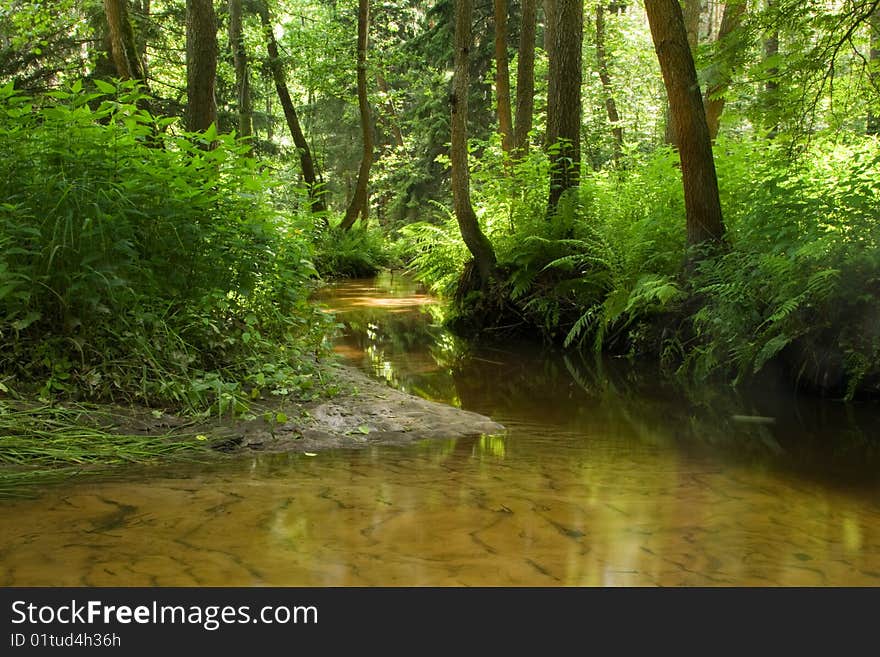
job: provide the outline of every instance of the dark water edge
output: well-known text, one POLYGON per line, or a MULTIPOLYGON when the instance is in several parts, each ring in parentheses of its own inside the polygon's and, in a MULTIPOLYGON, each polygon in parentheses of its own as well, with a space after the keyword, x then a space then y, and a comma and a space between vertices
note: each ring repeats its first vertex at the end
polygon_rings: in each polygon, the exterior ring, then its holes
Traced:
POLYGON ((503 423, 536 421, 557 427, 581 428, 596 420, 625 422, 650 442, 658 441, 693 452, 709 451, 724 459, 761 464, 842 488, 872 487, 880 483, 880 400, 846 402, 802 393, 780 372, 771 371, 740 388, 720 383, 700 386, 688 385, 663 373, 657 363, 579 354, 524 339, 471 346, 442 329, 428 304, 412 303, 424 295, 424 289, 404 276, 387 274, 377 279, 342 283, 333 290, 335 308, 343 308, 346 297, 375 294, 405 301, 390 314, 387 299, 380 307, 354 304, 339 315, 349 324, 338 349, 352 362, 401 389, 487 415, 503 423))

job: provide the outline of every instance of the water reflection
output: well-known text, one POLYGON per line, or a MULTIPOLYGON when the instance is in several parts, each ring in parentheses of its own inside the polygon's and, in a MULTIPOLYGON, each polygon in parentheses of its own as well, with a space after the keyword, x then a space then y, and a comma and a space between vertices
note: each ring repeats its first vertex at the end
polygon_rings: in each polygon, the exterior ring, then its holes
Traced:
POLYGON ((385 279, 378 290, 362 283, 344 284, 328 300, 350 326, 339 351, 391 383, 494 416, 508 426, 507 435, 421 443, 412 447, 248 458, 210 466, 182 466, 48 490, 41 499, 3 502, 0 508, 0 583, 7 585, 712 585, 880 585, 880 501, 876 462, 877 409, 795 400, 773 388, 747 399, 716 390, 694 397, 621 369, 546 353, 522 345, 466 351, 445 338, 429 314, 430 300, 408 281, 385 279))

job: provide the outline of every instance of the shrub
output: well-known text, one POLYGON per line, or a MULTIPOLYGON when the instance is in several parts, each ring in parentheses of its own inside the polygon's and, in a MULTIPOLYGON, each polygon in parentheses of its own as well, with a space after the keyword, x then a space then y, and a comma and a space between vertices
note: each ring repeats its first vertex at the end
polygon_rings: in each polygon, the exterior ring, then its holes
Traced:
POLYGON ((141 99, 134 85, 96 82, 100 88, 88 94, 78 82, 70 90, 54 92, 51 102, 41 105, 7 85, 0 90, 0 141, 5 155, 0 164, 0 371, 17 385, 37 385, 45 397, 59 394, 177 404, 200 409, 213 402, 220 411, 236 406, 246 389, 295 389, 309 385, 309 366, 320 343, 322 319, 306 302, 313 270, 308 232, 296 218, 277 210, 264 200, 273 183, 228 135, 172 133, 172 119, 156 119, 138 106, 141 99))

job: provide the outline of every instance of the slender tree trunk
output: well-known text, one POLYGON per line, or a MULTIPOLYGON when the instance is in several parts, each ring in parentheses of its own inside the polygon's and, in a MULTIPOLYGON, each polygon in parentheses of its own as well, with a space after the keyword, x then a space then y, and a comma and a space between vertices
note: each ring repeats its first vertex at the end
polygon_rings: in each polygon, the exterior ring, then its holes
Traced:
MULTIPOLYGON (((732 72, 730 66, 725 66, 720 74, 713 80, 708 81, 704 101, 710 138, 714 142, 719 132, 721 116, 724 110, 725 102, 724 94, 730 85, 732 72)), ((746 0, 733 0, 726 2, 717 40, 723 48, 725 39, 740 26, 746 10, 746 0)))
POLYGON ((469 77, 469 52, 472 46, 472 0, 455 0, 454 61, 454 71, 453 94, 451 100, 451 151, 452 187, 455 213, 463 239, 474 259, 475 268, 479 275, 481 287, 485 287, 494 274, 496 258, 492 245, 482 231, 471 203, 469 187, 467 132, 469 77))
POLYGON ((233 63, 235 71, 238 113, 238 136, 249 141, 253 135, 253 115, 250 86, 249 64, 242 33, 242 0, 229 0, 228 4, 229 16, 229 39, 233 54, 233 63))
POLYGON ((397 148, 405 148, 405 143, 397 111, 389 94, 389 88, 386 80, 380 72, 377 72, 376 77, 377 86, 380 92, 385 98, 385 110, 390 119, 387 123, 391 130, 397 148))
POLYGON ((363 143, 363 152, 354 194, 348 207, 340 227, 344 230, 349 230, 354 224, 359 214, 364 225, 368 222, 369 198, 368 187, 370 170, 373 158, 373 129, 367 93, 367 57, 369 22, 369 0, 359 0, 358 24, 357 59, 357 83, 358 101, 363 143))
POLYGON ((187 96, 186 126, 189 131, 203 131, 217 122, 217 110, 215 96, 215 91, 217 60, 217 25, 212 0, 187 0, 186 35, 187 96))
POLYGON ((596 6, 596 49, 598 73, 602 84, 606 111, 614 139, 614 145, 613 158, 616 165, 620 164, 623 148, 623 130, 613 92, 610 75, 608 70, 605 40, 605 13, 606 9, 600 1, 596 6))
POLYGON ((880 5, 872 13, 868 22, 870 34, 869 35, 870 46, 869 61, 871 67, 870 77, 870 81, 874 91, 874 103, 867 116, 867 127, 866 131, 868 135, 876 135, 880 134, 880 114, 877 110, 877 96, 880 95, 880 5))
MULTIPOLYGON (((766 99, 765 103, 766 111, 769 119, 766 123, 768 128, 768 138, 773 139, 777 134, 779 129, 777 113, 779 89, 778 74, 780 70, 774 65, 767 69, 767 79, 764 90, 766 99)), ((770 60, 778 56, 779 50, 779 29, 773 29, 764 41, 764 55, 765 61, 770 60)), ((768 10, 775 8, 775 0, 767 0, 766 6, 768 10)))
MULTIPOLYGON (((147 54, 147 39, 142 39, 138 46, 137 52, 141 63, 145 79, 149 78, 149 64, 147 54)), ((141 20, 145 23, 149 21, 151 10, 151 0, 141 0, 140 9, 141 20)), ((145 31, 140 30, 141 34, 145 31)))
POLYGON ((583 7, 583 0, 556 0, 554 57, 550 61, 550 78, 555 84, 557 99, 555 112, 548 117, 548 125, 553 125, 552 132, 557 140, 551 146, 550 158, 551 172, 548 214, 554 212, 560 198, 565 191, 578 186, 580 164, 581 91, 582 73, 583 7))
POLYGON ((495 80, 498 127, 502 142, 502 150, 506 154, 510 155, 513 138, 513 130, 510 91, 510 80, 507 47, 507 19, 508 5, 507 0, 493 0, 495 28, 495 36, 494 43, 495 49, 496 71, 495 80))
POLYGON ((709 241, 722 242, 724 233, 716 173, 707 124, 692 54, 689 46, 681 7, 677 0, 646 0, 645 4, 653 40, 662 72, 676 132, 676 141, 679 150, 685 199, 688 244, 693 245, 709 241))
POLYGON ((522 157, 529 151, 529 134, 532 128, 534 105, 534 75, 536 24, 536 0, 522 0, 522 19, 518 52, 516 104, 513 151, 517 157, 522 157))
POLYGON ((144 67, 135 38, 128 7, 128 0, 104 0, 103 4, 109 30, 112 57, 118 77, 123 80, 138 80, 145 83, 146 79, 144 67))
POLYGON ((265 104, 266 120, 266 141, 271 144, 273 140, 274 136, 273 111, 272 95, 269 89, 270 83, 269 81, 264 79, 265 104))
MULTIPOLYGON (((684 0, 683 14, 687 36, 687 40, 692 52, 695 53, 699 43, 701 19, 705 0, 684 0)), ((675 145, 675 128, 673 124, 672 114, 667 103, 666 116, 665 143, 675 145)))
MULTIPOLYGON (((555 52, 556 46, 556 26, 557 0, 543 0, 544 12, 544 49, 549 62, 557 60, 555 52)), ((548 70, 546 120, 544 147, 548 148, 557 141, 557 136, 554 131, 556 128, 551 119, 558 112, 558 96, 557 81, 548 70)))
POLYGON ((299 155, 303 177, 306 184, 311 204, 311 211, 318 213, 326 210, 310 148, 301 128, 299 120, 288 89, 284 69, 280 58, 278 46, 274 35, 272 23, 266 3, 262 0, 255 5, 260 17, 267 45, 268 61, 274 83, 290 132, 299 155))

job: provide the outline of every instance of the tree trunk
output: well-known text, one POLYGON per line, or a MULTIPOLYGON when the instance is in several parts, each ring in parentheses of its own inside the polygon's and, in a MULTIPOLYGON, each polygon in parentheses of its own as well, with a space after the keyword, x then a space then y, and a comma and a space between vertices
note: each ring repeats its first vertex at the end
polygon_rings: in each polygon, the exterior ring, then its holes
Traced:
MULTIPOLYGON (((779 83, 777 78, 779 72, 775 64, 767 69, 767 80, 765 84, 765 110, 769 118, 766 122, 768 130, 768 138, 773 139, 777 134, 779 129, 777 112, 778 104, 779 83)), ((779 32, 776 28, 767 37, 764 42, 764 57, 766 61, 776 57, 779 52, 779 32)), ((773 9, 775 5, 775 0, 767 0, 766 9, 773 9)))
POLYGON ((513 131, 511 107, 509 70, 507 47, 507 13, 508 9, 507 0, 493 0, 494 9, 495 35, 494 43, 495 49, 496 71, 495 80, 498 127, 501 138, 502 151, 506 154, 510 155, 513 138, 513 131))
MULTIPOLYGON (((704 0, 684 0, 683 14, 688 43, 692 53, 696 52, 699 43, 701 19, 702 15, 704 0)), ((675 128, 673 124, 672 114, 667 103, 666 112, 666 124, 664 140, 668 144, 675 145, 675 128)))
POLYGON ((279 51, 267 5, 263 0, 255 4, 260 17, 267 46, 268 62, 276 89, 290 132, 299 155, 303 177, 306 184, 313 212, 324 212, 326 208, 316 175, 316 171, 308 143, 302 131, 287 85, 284 69, 279 55, 279 51))
POLYGON ((212 0, 186 0, 186 55, 187 77, 187 99, 186 124, 189 131, 203 131, 217 122, 217 110, 215 96, 215 91, 217 60, 217 25, 212 0))
POLYGON ((692 54, 689 46, 681 8, 677 0, 646 0, 645 6, 656 51, 664 79, 680 157, 685 201, 688 245, 694 245, 710 241, 719 242, 723 240, 724 231, 716 173, 707 124, 692 54))
MULTIPOLYGON (((240 138, 248 140, 249 144, 253 134, 253 115, 250 86, 248 58, 243 39, 242 30, 242 0, 229 0, 228 4, 229 16, 229 39, 232 50, 235 75, 238 112, 238 134, 240 138)), ((252 153, 252 143, 250 147, 252 153)))
MULTIPOLYGON (((544 12, 544 49, 549 62, 555 61, 556 33, 557 0, 543 0, 544 12)), ((550 118, 557 114, 558 98, 557 81, 548 70, 548 76, 545 136, 544 145, 546 150, 557 141, 557 136, 554 132, 555 126, 550 118)))
POLYGON ((532 128, 534 105, 534 71, 536 27, 536 0, 522 0, 522 19, 518 52, 516 106, 513 149, 516 157, 522 157, 529 151, 529 134, 532 128))
POLYGON ((605 41, 605 8, 600 1, 596 6, 596 48, 598 72, 603 89, 605 106, 614 139, 614 145, 613 158, 615 165, 620 165, 623 148, 623 130, 613 92, 610 75, 608 71, 605 41))
POLYGON ((130 18, 128 6, 128 0, 104 0, 103 4, 109 30, 112 57, 118 77, 123 80, 138 80, 145 83, 146 79, 144 68, 135 39, 134 32, 130 18))
POLYGON ((469 185, 467 130, 469 80, 469 52, 472 45, 471 31, 472 11, 472 0, 455 0, 454 63, 453 94, 451 98, 451 151, 452 187, 455 213, 463 239, 473 257, 482 288, 486 286, 494 273, 496 258, 492 245, 481 230, 471 203, 469 185))
MULTIPOLYGON (((728 90, 731 80, 731 70, 730 66, 724 66, 721 74, 716 76, 714 80, 708 81, 705 96, 705 107, 710 138, 713 142, 717 137, 720 127, 720 121, 725 105, 724 93, 728 90)), ((746 0, 733 0, 726 3, 717 39, 720 46, 724 47, 724 42, 731 33, 739 28, 746 10, 746 0)))
POLYGON ((355 192, 340 225, 343 230, 349 230, 354 224, 359 214, 364 225, 368 222, 369 201, 368 187, 370 170, 373 158, 373 130, 367 94, 367 57, 369 22, 369 0, 359 0, 358 22, 357 59, 357 92, 363 143, 363 152, 356 185, 355 192))
POLYGON ((390 127, 397 148, 405 148, 405 143, 396 109, 389 93, 389 88, 386 80, 380 72, 377 72, 376 77, 377 86, 380 92, 385 98, 385 110, 390 119, 386 124, 390 127))
POLYGON ((551 173, 548 206, 549 214, 554 211, 564 191, 578 186, 580 163, 581 92, 582 72, 583 0, 556 0, 553 57, 550 61, 550 78, 556 90, 556 105, 554 113, 548 116, 548 125, 553 125, 552 132, 556 139, 551 145, 550 159, 551 173))
POLYGON ((877 96, 880 95, 880 5, 873 10, 868 22, 870 34, 869 35, 870 46, 869 61, 871 66, 870 81, 874 91, 874 103, 868 113, 867 118, 867 127, 866 131, 868 135, 876 135, 880 134, 880 114, 877 110, 877 96))

